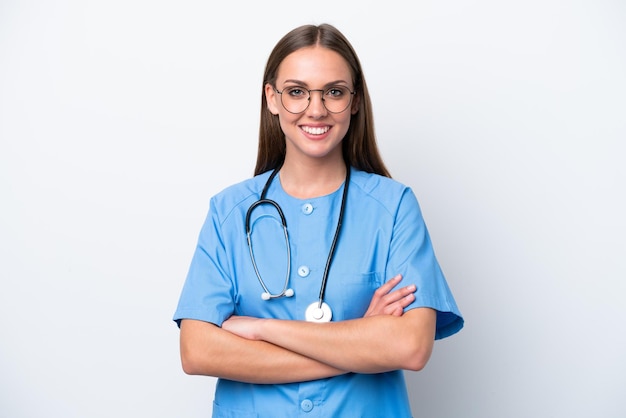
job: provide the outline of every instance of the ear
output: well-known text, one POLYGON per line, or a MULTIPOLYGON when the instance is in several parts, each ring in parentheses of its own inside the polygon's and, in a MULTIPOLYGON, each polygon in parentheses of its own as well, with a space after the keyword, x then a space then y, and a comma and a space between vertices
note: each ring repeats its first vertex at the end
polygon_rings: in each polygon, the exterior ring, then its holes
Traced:
POLYGON ((357 113, 359 109, 360 99, 360 97, 358 93, 354 95, 351 106, 351 114, 353 115, 357 113))
POLYGON ((265 94, 268 110, 274 115, 278 115, 279 111, 278 105, 280 101, 279 95, 275 91, 271 84, 267 83, 265 86, 265 94))

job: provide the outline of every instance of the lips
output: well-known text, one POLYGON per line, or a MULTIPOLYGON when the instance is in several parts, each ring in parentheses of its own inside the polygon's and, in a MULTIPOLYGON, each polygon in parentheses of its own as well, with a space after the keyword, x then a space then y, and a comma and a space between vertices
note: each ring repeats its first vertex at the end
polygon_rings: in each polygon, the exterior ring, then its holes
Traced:
POLYGON ((324 134, 329 131, 330 127, 328 126, 321 127, 301 126, 301 129, 308 134, 315 135, 320 135, 324 134))

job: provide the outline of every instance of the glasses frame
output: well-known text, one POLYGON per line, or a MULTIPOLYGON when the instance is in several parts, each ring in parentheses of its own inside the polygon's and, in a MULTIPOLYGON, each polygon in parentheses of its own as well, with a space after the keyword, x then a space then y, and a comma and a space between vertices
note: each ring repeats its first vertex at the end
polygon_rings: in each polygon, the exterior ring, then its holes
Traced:
POLYGON ((299 114, 303 113, 307 110, 310 105, 311 101, 311 93, 317 91, 321 92, 321 97, 322 103, 325 109, 330 113, 334 114, 338 114, 343 112, 347 110, 351 105, 356 92, 352 90, 346 86, 334 86, 324 89, 307 89, 303 87, 299 86, 292 86, 308 92, 307 105, 302 111, 298 112, 294 112, 288 109, 285 105, 283 101, 283 93, 287 87, 280 91, 274 86, 272 86, 275 92, 281 96, 281 104, 286 111, 292 114, 299 114), (350 94, 350 99, 347 105, 343 110, 339 111, 332 111, 326 107, 326 101, 324 97, 324 93, 334 88, 339 88, 339 87, 347 89, 350 94))

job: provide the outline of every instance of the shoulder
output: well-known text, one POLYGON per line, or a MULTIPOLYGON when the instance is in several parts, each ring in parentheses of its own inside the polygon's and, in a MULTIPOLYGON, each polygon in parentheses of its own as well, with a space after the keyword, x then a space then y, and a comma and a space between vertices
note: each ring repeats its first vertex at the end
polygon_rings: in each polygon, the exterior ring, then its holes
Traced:
POLYGON ((256 201, 259 197, 266 181, 269 176, 270 172, 261 174, 234 184, 227 187, 211 197, 210 207, 212 211, 218 213, 224 218, 241 206, 249 207, 250 201, 256 201))
POLYGON ((389 212, 394 213, 399 205, 405 197, 409 197, 411 201, 415 199, 411 188, 397 180, 376 174, 364 172, 353 168, 351 172, 351 177, 350 186, 360 191, 360 197, 370 199, 382 206, 389 212))

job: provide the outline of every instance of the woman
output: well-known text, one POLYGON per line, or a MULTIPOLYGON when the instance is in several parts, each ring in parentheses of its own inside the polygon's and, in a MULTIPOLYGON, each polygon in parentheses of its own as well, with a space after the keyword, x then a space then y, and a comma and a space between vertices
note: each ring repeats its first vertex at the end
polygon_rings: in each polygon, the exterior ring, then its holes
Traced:
POLYGON ((391 179, 376 146, 370 100, 358 57, 345 37, 331 25, 297 27, 280 40, 269 57, 264 76, 258 156, 254 177, 213 196, 174 318, 181 328, 181 360, 186 373, 219 377, 213 407, 213 417, 292 417, 300 415, 326 417, 411 417, 403 370, 422 370, 429 358, 435 340, 460 331, 464 323, 435 257, 419 206, 411 189, 391 179))

